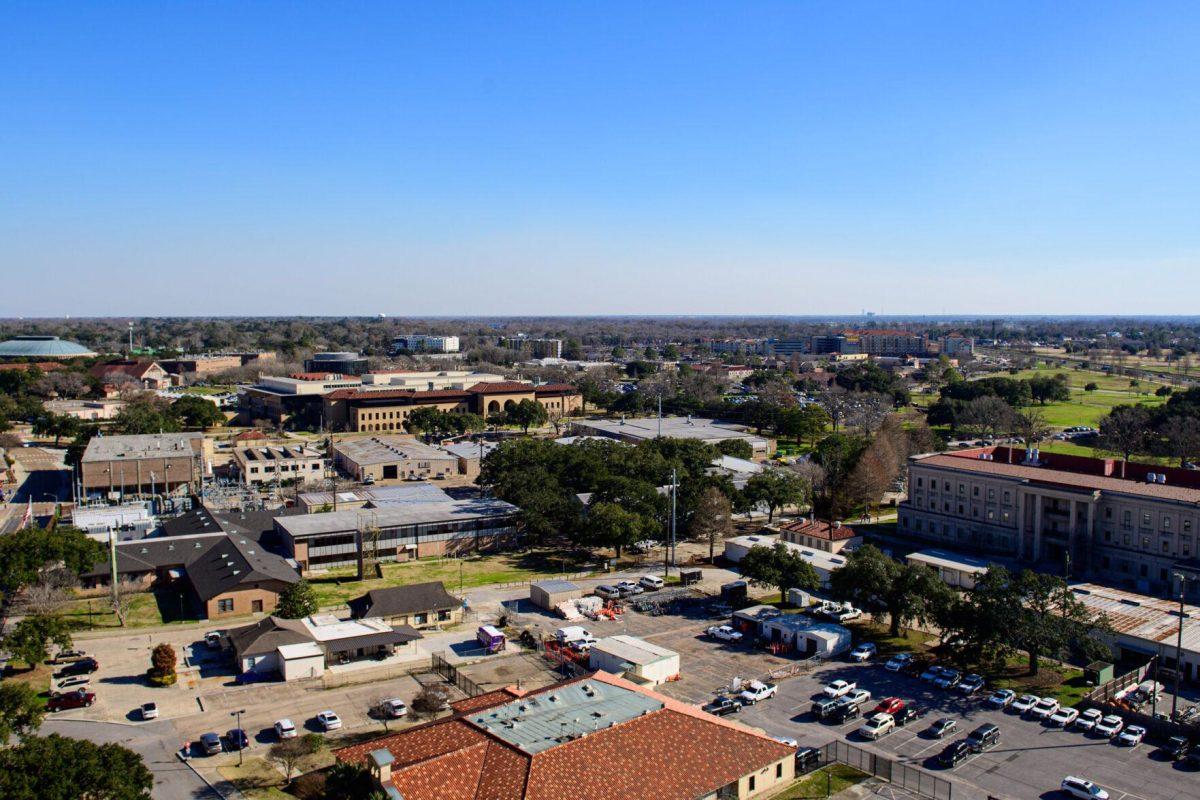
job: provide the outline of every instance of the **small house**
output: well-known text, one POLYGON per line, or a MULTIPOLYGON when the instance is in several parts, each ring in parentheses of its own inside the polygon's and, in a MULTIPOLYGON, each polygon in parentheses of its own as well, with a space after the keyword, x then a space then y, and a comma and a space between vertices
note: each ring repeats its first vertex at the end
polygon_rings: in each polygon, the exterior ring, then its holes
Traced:
POLYGON ((589 665, 591 669, 598 669, 622 676, 636 683, 649 686, 655 686, 677 678, 680 672, 680 655, 675 652, 635 637, 626 635, 616 635, 604 638, 593 644, 589 652, 589 665))

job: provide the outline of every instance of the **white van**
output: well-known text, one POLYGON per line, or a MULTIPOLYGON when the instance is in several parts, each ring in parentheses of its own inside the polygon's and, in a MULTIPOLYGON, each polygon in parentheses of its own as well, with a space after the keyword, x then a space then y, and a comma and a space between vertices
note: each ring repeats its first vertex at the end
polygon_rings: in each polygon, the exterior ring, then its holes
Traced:
POLYGON ((663 588, 664 582, 662 578, 652 575, 644 575, 638 580, 639 585, 648 590, 657 590, 663 588))
POLYGON ((569 627, 559 628, 556 632, 556 639, 561 644, 569 646, 580 652, 584 652, 596 643, 597 639, 587 630, 581 626, 567 626, 569 627))

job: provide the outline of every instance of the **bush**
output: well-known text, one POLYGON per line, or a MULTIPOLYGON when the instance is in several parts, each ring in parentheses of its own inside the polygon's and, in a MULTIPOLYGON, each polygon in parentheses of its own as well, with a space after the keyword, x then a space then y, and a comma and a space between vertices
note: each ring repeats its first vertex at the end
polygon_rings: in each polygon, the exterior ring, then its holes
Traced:
POLYGON ((153 649, 151 658, 152 666, 147 671, 148 682, 153 686, 169 686, 175 684, 177 680, 176 670, 177 656, 173 647, 166 643, 160 643, 153 649))
POLYGON ((430 716, 435 715, 446 708, 449 695, 448 687, 438 684, 433 684, 424 687, 415 697, 410 706, 414 714, 430 716))
POLYGON ((152 686, 164 687, 174 685, 177 681, 177 674, 173 671, 165 674, 157 672, 154 668, 149 668, 146 673, 148 683, 152 686))

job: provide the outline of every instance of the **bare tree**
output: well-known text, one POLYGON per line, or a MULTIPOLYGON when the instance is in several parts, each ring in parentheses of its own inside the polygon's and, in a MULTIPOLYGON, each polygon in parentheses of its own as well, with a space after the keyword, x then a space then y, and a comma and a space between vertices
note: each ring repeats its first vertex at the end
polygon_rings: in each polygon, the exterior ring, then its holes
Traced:
POLYGON ((1200 421, 1195 418, 1175 415, 1168 418, 1162 425, 1160 432, 1163 438, 1163 445, 1165 452, 1177 459, 1181 465, 1193 460, 1200 451, 1200 421))
MULTIPOLYGON (((1036 409, 1026 409, 1012 414, 1010 421, 1010 427, 1014 435, 1020 438, 1024 444, 1027 451, 1034 445, 1050 435, 1051 429, 1041 411, 1036 409)), ((1012 455, 1011 447, 1008 449, 1010 462, 1012 455)))
POLYGON ((1004 400, 996 396, 990 395, 975 398, 965 404, 958 418, 958 426, 971 431, 982 438, 995 439, 1000 432, 1010 428, 1013 410, 1004 400))
POLYGON ((1101 449, 1106 452, 1121 456, 1122 460, 1122 471, 1121 476, 1125 478, 1126 466, 1131 456, 1146 451, 1150 432, 1150 419, 1148 411, 1140 406, 1118 406, 1100 421, 1100 433, 1099 442, 1101 449))
POLYGON ((846 424, 852 426, 861 428, 864 432, 873 432, 878 430, 888 416, 892 413, 894 405, 892 398, 886 395, 878 393, 852 392, 849 398, 849 406, 845 415, 846 424))

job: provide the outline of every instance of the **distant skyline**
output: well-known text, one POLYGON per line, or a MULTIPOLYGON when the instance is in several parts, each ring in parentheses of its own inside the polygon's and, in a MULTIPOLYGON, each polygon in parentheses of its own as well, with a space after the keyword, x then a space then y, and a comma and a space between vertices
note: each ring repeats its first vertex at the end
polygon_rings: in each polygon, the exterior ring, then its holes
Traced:
POLYGON ((524 316, 660 315, 852 316, 865 309, 880 315, 1193 315, 1200 311, 1200 67, 1195 56, 1200 7, 1193 3, 633 3, 573 4, 59 3, 19 2, 0 11, 0 317, 269 315, 524 316))

